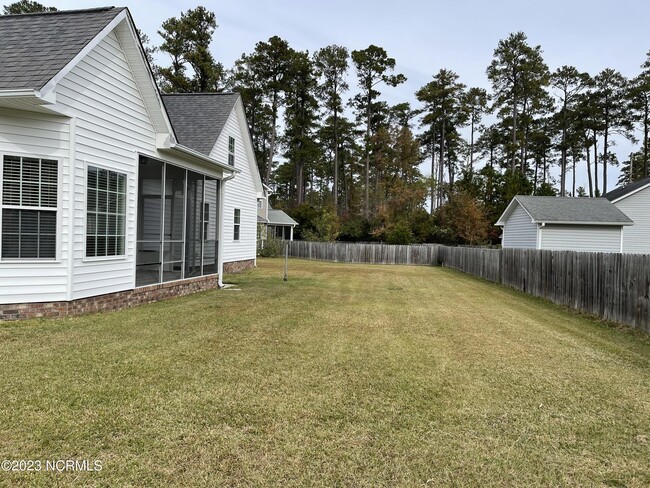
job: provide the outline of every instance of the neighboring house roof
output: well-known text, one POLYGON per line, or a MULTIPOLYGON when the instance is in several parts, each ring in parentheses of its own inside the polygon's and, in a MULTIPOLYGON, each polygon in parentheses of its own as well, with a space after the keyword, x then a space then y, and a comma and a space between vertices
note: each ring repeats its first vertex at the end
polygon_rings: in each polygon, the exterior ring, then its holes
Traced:
POLYGON ((235 93, 200 93, 198 94, 163 94, 162 99, 179 143, 203 154, 209 155, 226 123, 240 95, 235 93))
POLYGON ((257 218, 257 222, 260 223, 268 223, 269 221, 265 218, 258 215, 257 218))
POLYGON ((42 13, 0 16, 0 90, 40 89, 45 85, 78 55, 88 43, 96 37, 124 8, 107 7, 103 8, 42 13))
POLYGON ((530 216, 534 223, 593 225, 630 225, 634 223, 626 215, 606 198, 583 198, 540 196, 525 196, 517 195, 513 199, 495 225, 505 225, 505 222, 514 209, 516 205, 520 205, 530 216))
POLYGON ((623 187, 617 188, 602 196, 612 202, 615 202, 622 199, 647 187, 650 186, 650 177, 645 178, 629 184, 623 187))
POLYGON ((272 225, 288 225, 295 226, 299 224, 294 220, 282 210, 276 210, 269 207, 268 214, 268 223, 272 225))

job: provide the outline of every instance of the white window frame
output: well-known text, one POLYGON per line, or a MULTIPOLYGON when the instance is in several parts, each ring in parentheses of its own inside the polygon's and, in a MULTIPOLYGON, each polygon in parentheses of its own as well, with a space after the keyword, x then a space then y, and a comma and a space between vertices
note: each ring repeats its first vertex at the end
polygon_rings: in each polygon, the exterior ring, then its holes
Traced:
POLYGON ((128 173, 116 169, 108 166, 91 162, 85 162, 84 167, 84 186, 83 209, 84 214, 83 243, 83 257, 82 262, 111 261, 122 261, 128 259, 128 239, 129 201, 129 186, 130 182, 128 173), (88 229, 88 171, 90 167, 120 174, 125 176, 125 198, 124 229, 124 253, 119 255, 99 256, 87 256, 86 242, 88 229))
POLYGON ((233 241, 238 243, 241 239, 241 209, 237 208, 234 208, 233 219, 233 241))
POLYGON ((229 136, 228 141, 228 164, 233 167, 235 167, 235 160, 236 142, 235 138, 231 136, 229 136))
POLYGON ((62 219, 62 191, 63 161, 62 157, 56 157, 48 154, 26 153, 22 153, 19 151, 12 152, 0 152, 0 190, 3 188, 4 172, 4 156, 25 158, 44 159, 56 161, 57 165, 57 194, 56 199, 57 203, 57 207, 33 207, 27 206, 5 205, 2 202, 2 192, 0 191, 0 264, 60 264, 62 253, 61 231, 62 219), (55 246, 55 258, 2 258, 2 233, 3 209, 7 209, 51 211, 56 213, 55 246))

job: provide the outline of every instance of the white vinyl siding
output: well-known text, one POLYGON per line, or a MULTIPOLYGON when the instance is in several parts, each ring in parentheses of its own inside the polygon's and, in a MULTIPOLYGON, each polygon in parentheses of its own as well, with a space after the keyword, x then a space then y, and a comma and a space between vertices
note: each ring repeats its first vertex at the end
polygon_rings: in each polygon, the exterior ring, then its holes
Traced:
POLYGON ((626 214, 635 224, 631 226, 625 226, 623 229, 623 252, 628 253, 650 253, 650 186, 619 201, 613 204, 626 214))
POLYGON ((69 201, 66 194, 70 182, 69 153, 69 123, 67 118, 0 108, 0 162, 5 155, 51 159, 58 161, 58 194, 56 259, 36 262, 3 261, 0 265, 0 304, 65 300, 67 296, 68 270, 68 235, 61 230, 69 220, 69 201))
POLYGON ((156 131, 116 32, 128 33, 119 27, 96 46, 57 86, 57 102, 76 117, 76 160, 74 170, 74 183, 75 213, 73 223, 74 229, 83 229, 86 222, 86 198, 87 166, 96 166, 126 175, 127 184, 125 252, 123 256, 86 259, 85 233, 74 230, 74 258, 71 299, 76 299, 135 288, 135 255, 137 212, 137 177, 139 153, 217 178, 221 177, 221 171, 208 163, 196 164, 168 153, 162 154, 156 149, 156 131))
POLYGON ((565 250, 589 252, 606 252, 616 253, 620 252, 621 236, 621 226, 615 226, 567 225, 552 224, 548 224, 541 229, 541 248, 549 250, 565 250))
POLYGON ((503 228, 502 248, 537 248, 537 231, 538 225, 534 223, 528 213, 517 203, 515 208, 508 218, 503 228))
POLYGON ((241 127, 246 127, 244 120, 241 125, 238 117, 237 102, 226 123, 211 153, 211 157, 219 161, 228 162, 229 137, 233 137, 235 141, 235 152, 237 156, 236 168, 242 171, 234 177, 234 179, 224 182, 224 216, 227 224, 223 233, 223 262, 231 262, 255 259, 256 253, 257 225, 257 190, 254 182, 252 170, 256 165, 255 161, 249 161, 244 143, 244 134, 241 127), (234 240, 233 219, 235 207, 240 210, 240 225, 239 240, 234 240))
POLYGON ((125 254, 107 261, 85 260, 86 244, 84 233, 74 231, 74 261, 71 298, 75 299, 133 288, 134 282, 134 247, 135 241, 137 180, 136 176, 138 151, 155 152, 155 132, 126 58, 114 31, 98 44, 57 86, 57 101, 76 115, 76 154, 74 188, 75 212, 73 224, 76 229, 84 229, 86 217, 86 191, 87 165, 94 165, 126 175, 127 182, 125 254))

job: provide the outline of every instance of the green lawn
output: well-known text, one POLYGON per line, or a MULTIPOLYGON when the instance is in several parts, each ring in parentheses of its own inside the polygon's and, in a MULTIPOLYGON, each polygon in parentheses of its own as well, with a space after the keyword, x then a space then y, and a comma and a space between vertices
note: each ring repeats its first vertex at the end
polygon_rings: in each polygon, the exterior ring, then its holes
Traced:
POLYGON ((225 277, 242 289, 213 291, 114 313, 65 319, 0 324, 0 459, 85 459, 102 461, 100 472, 22 473, 0 472, 0 485, 167 486, 528 486, 650 486, 650 339, 642 334, 617 329, 510 290, 446 269, 426 267, 372 266, 290 261, 289 282, 282 282, 283 261, 262 259, 257 270, 225 277))

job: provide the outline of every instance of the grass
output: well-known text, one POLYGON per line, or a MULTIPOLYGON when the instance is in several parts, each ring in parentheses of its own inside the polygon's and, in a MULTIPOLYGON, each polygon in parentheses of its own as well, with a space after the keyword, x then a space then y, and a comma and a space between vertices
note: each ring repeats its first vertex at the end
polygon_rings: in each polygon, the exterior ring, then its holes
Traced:
POLYGON ((643 334, 617 329, 534 298, 446 269, 423 267, 367 266, 291 261, 289 282, 282 282, 283 262, 267 258, 253 271, 225 277, 241 286, 241 291, 212 291, 119 312, 68 319, 7 323, 0 327, 0 459, 101 459, 101 472, 0 473, 0 485, 169 486, 646 486, 650 485, 650 339, 643 334))

